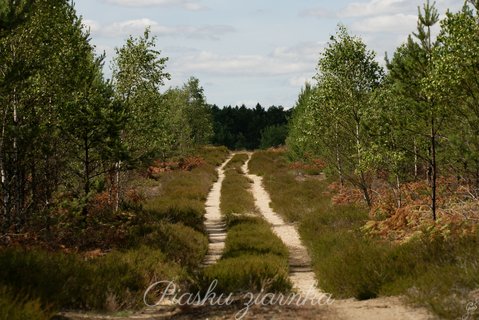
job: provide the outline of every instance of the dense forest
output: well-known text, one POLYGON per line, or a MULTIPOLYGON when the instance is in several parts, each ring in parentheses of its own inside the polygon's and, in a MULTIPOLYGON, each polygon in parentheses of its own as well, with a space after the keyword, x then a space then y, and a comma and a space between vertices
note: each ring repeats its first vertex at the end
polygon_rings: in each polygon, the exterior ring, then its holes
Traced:
POLYGON ((284 144, 288 131, 287 124, 292 111, 285 110, 281 107, 272 106, 266 110, 258 103, 254 109, 246 108, 243 104, 242 106, 218 108, 217 106, 212 106, 214 130, 213 144, 227 146, 230 150, 239 149, 245 149, 252 150, 262 148, 276 147, 284 144))

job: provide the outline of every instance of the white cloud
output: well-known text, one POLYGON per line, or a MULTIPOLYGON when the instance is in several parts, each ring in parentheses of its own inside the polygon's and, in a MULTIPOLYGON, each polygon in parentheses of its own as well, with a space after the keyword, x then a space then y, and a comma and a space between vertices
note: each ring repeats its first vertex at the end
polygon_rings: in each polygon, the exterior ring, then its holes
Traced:
POLYGON ((300 88, 304 87, 304 86, 306 82, 311 83, 315 82, 314 81, 313 76, 314 75, 312 72, 309 74, 303 74, 291 77, 288 82, 291 87, 300 88))
POLYGON ((130 7, 150 7, 155 6, 174 7, 174 6, 183 8, 183 9, 191 11, 198 11, 206 8, 202 4, 197 1, 193 0, 104 0, 105 2, 121 6, 130 7))
POLYGON ((161 36, 181 36, 189 38, 197 38, 215 40, 219 40, 221 36, 228 33, 235 32, 233 27, 225 25, 206 25, 197 27, 195 26, 167 26, 161 25, 155 21, 147 18, 142 19, 128 20, 127 21, 117 22, 111 24, 103 27, 99 25, 95 25, 95 33, 102 36, 109 37, 116 37, 140 34, 148 27, 150 27, 152 33, 161 36))
POLYGON ((100 55, 104 53, 109 57, 113 56, 113 55, 115 52, 114 48, 110 46, 106 45, 95 45, 95 52, 100 55))
POLYGON ((407 34, 413 31, 417 23, 417 15, 394 14, 392 15, 384 15, 367 18, 353 23, 351 28, 355 31, 363 32, 380 33, 386 32, 391 33, 398 33, 407 34))
POLYGON ((368 2, 356 2, 348 4, 339 14, 339 16, 347 18, 352 17, 358 17, 371 16, 385 14, 390 14, 402 12, 402 13, 407 12, 409 13, 417 10, 417 6, 416 1, 410 0, 371 0, 368 2))
POLYGON ((310 17, 325 18, 325 19, 332 18, 336 18, 337 14, 334 12, 330 10, 320 7, 315 7, 317 8, 312 8, 304 10, 300 12, 300 16, 306 17, 310 17))
POLYGON ((318 59, 320 51, 325 47, 325 43, 321 42, 303 42, 291 47, 280 47, 275 49, 272 54, 272 57, 285 59, 307 61, 315 61, 318 59))
MULTIPOLYGON (((417 15, 419 6, 422 9, 425 0, 370 0, 365 2, 354 2, 349 4, 339 12, 338 16, 343 18, 366 17, 370 16, 389 15, 401 13, 407 15, 417 15)), ((437 0, 435 1, 430 1, 436 3, 436 7, 440 13, 444 13, 448 7, 453 11, 459 10, 464 2, 455 0, 437 0)))
POLYGON ((142 33, 145 29, 147 27, 155 28, 158 32, 161 28, 164 33, 168 28, 160 26, 155 21, 145 18, 142 19, 130 20, 120 22, 116 22, 104 27, 99 27, 98 32, 101 36, 116 37, 133 34, 137 34, 142 33))
POLYGON ((303 42, 291 47, 278 47, 268 54, 262 55, 222 55, 211 51, 185 52, 181 56, 172 57, 169 62, 172 74, 176 74, 189 75, 193 74, 205 78, 211 77, 252 79, 250 78, 262 78, 281 79, 280 82, 285 85, 297 88, 301 88, 307 80, 311 81, 319 56, 320 51, 325 45, 319 42, 303 42))
POLYGON ((100 28, 100 24, 97 22, 93 20, 85 19, 86 20, 82 20, 83 27, 88 31, 88 30, 91 32, 97 32, 100 28))
POLYGON ((191 73, 200 72, 209 74, 233 76, 251 76, 260 77, 269 76, 292 75, 305 72, 315 67, 307 60, 301 61, 294 59, 287 59, 284 57, 280 57, 257 55, 244 55, 224 56, 214 53, 206 51, 199 52, 201 53, 186 56, 175 62, 177 67, 185 73, 191 73))
POLYGON ((232 33, 236 31, 234 27, 226 25, 206 25, 198 27, 186 26, 181 26, 176 28, 172 34, 182 34, 190 38, 208 38, 212 40, 219 40, 220 36, 228 33, 232 33))

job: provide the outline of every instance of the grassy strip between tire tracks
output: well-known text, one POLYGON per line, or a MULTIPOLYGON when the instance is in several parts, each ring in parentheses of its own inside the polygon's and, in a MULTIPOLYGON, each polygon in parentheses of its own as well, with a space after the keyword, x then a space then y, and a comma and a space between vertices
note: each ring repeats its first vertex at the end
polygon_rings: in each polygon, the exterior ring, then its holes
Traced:
POLYGON ((208 286, 214 279, 218 280, 217 291, 228 293, 246 291, 257 292, 263 290, 271 292, 287 291, 291 289, 291 284, 288 277, 288 250, 281 241, 271 230, 270 226, 259 216, 254 204, 254 198, 248 190, 251 182, 242 174, 241 167, 248 159, 248 154, 236 154, 225 168, 225 179, 222 186, 221 205, 221 210, 227 222, 228 230, 223 256, 216 264, 204 269, 203 285, 208 286))

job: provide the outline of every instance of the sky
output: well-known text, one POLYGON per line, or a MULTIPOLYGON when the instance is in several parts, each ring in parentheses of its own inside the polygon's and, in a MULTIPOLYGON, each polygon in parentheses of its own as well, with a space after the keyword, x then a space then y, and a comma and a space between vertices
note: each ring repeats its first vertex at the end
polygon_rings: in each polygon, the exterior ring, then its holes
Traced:
MULTIPOLYGON (((240 1, 224 0, 76 0, 75 6, 84 23, 90 30, 92 41, 98 53, 106 53, 105 74, 108 78, 111 74, 111 61, 117 48, 122 46, 129 35, 140 36, 148 25, 157 39, 157 47, 163 57, 168 57, 167 70, 173 78, 166 83, 165 90, 171 86, 180 86, 192 76, 197 77, 204 89, 208 103, 220 106, 244 104, 252 108, 259 102, 262 106, 281 105, 287 108, 294 106, 300 91, 306 81, 312 81, 320 54, 330 38, 336 31, 339 23, 344 24, 352 34, 360 36, 370 49, 376 52, 378 61, 384 64, 385 51, 391 56, 394 51, 416 29, 418 6, 422 6, 423 0, 358 0, 354 1, 340 0, 329 1, 315 0, 244 0, 240 1)), ((436 5, 442 17, 448 9, 454 11, 460 10, 464 0, 436 0, 436 5)))

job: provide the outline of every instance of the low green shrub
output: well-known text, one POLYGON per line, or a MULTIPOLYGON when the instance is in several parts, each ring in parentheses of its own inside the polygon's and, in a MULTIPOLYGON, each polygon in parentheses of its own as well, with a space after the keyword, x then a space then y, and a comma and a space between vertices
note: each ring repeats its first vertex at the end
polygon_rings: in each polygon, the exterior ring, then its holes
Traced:
POLYGON ((253 196, 249 190, 251 184, 248 178, 241 173, 241 168, 248 158, 248 154, 237 154, 229 161, 225 168, 225 178, 222 185, 221 195, 220 210, 225 216, 227 224, 228 224, 235 214, 236 215, 255 213, 256 209, 253 196))
POLYGON ((287 161, 285 156, 283 152, 263 151, 257 151, 252 155, 251 160, 248 165, 250 172, 262 176, 271 175, 277 173, 285 173, 289 170, 287 161))
POLYGON ((51 312, 45 311, 38 299, 32 300, 16 297, 12 295, 11 290, 4 288, 0 288, 0 320, 49 320, 53 314, 51 312))
POLYGON ((194 229, 201 232, 205 232, 204 225, 204 216, 205 212, 204 203, 196 200, 190 200, 178 198, 179 199, 172 199, 168 197, 157 198, 147 203, 144 210, 148 212, 148 215, 157 221, 163 221, 171 223, 181 223, 194 229))
POLYGON ((93 287, 85 290, 86 297, 96 291, 97 297, 101 297, 98 302, 94 297, 93 305, 86 307, 92 309, 104 309, 113 311, 127 309, 134 309, 143 307, 143 295, 146 289, 154 282, 164 280, 174 280, 178 283, 184 282, 187 277, 184 269, 177 264, 170 262, 163 252, 144 246, 133 250, 123 251, 116 251, 92 261, 94 272, 94 277, 92 277, 93 287))
POLYGON ((234 169, 234 170, 241 169, 241 168, 248 159, 249 158, 248 154, 244 153, 239 153, 235 155, 234 155, 230 161, 226 164, 224 168, 225 170, 234 169))
POLYGON ((477 294, 473 296, 469 293, 478 288, 479 284, 477 262, 473 264, 469 264, 453 266, 431 266, 428 272, 423 273, 418 277, 414 279, 414 285, 412 286, 408 283, 406 294, 412 302, 429 307, 432 311, 443 319, 460 319, 468 314, 468 309, 471 313, 467 319, 475 319, 479 316, 477 294))
POLYGON ((337 232, 339 233, 325 235, 321 237, 321 241, 327 238, 326 242, 335 246, 333 250, 329 249, 330 255, 321 254, 322 263, 316 263, 316 268, 317 274, 323 276, 319 280, 320 287, 327 292, 333 293, 338 297, 346 298, 350 297, 354 297, 360 300, 374 298, 379 295, 381 288, 388 279, 390 273, 386 259, 387 252, 381 247, 371 241, 353 236, 345 232, 337 232))
POLYGON ((140 238, 138 235, 137 243, 153 248, 159 249, 166 254, 168 259, 188 268, 193 268, 199 265, 207 251, 208 247, 208 240, 206 235, 180 223, 174 224, 163 222, 153 226, 140 238))
POLYGON ((283 258, 273 254, 267 254, 263 255, 242 255, 237 257, 222 259, 214 265, 208 267, 204 270, 202 278, 200 282, 202 289, 206 290, 214 280, 218 281, 215 291, 223 293, 244 292, 258 292, 262 291, 271 292, 285 292, 291 290, 291 285, 288 274, 288 264, 283 258))
POLYGON ((186 278, 184 272, 178 265, 166 261, 165 255, 160 251, 145 247, 141 247, 133 250, 123 251, 114 251, 104 256, 87 261, 78 255, 46 252, 41 250, 8 249, 0 252, 0 286, 11 288, 12 292, 37 298, 45 304, 50 304, 57 308, 76 308, 106 310, 117 310, 123 308, 134 308, 142 306, 142 294, 151 283, 160 279, 186 278))
POLYGON ((229 229, 225 245, 225 250, 222 257, 223 258, 239 257, 245 254, 255 254, 259 255, 270 254, 276 255, 282 257, 287 260, 288 256, 288 251, 283 243, 271 230, 269 225, 265 222, 259 219, 255 221, 239 223, 229 229))
POLYGON ((217 147, 209 146, 205 146, 198 149, 196 153, 201 157, 209 164, 213 166, 218 166, 223 163, 229 153, 229 151, 226 147, 222 146, 217 147))

